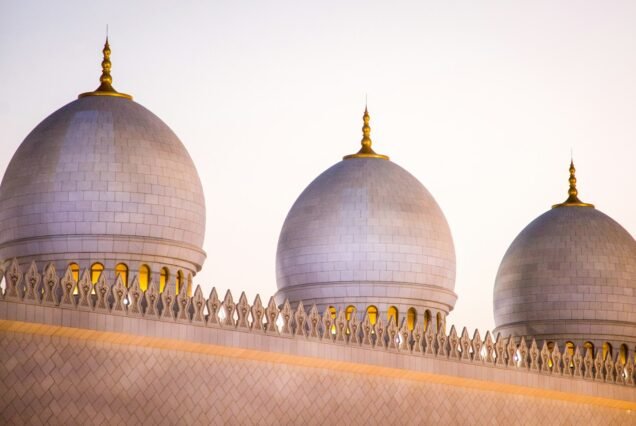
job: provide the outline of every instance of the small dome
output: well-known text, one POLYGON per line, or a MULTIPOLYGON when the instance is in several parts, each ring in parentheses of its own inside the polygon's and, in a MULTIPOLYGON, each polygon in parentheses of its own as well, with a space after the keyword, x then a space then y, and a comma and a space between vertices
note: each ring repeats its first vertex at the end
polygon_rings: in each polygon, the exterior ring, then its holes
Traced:
POLYGON ((201 183, 193 163, 185 148, 171 129, 150 111, 131 100, 130 96, 118 93, 108 84, 105 91, 91 92, 68 104, 49 116, 28 135, 11 160, 0 186, 0 257, 7 259, 18 257, 21 263, 33 260, 44 262, 52 261, 64 269, 70 261, 79 261, 83 268, 91 261, 127 262, 134 269, 137 263, 172 266, 194 273, 200 269, 205 257, 202 247, 205 228, 205 206, 201 183))
POLYGON ((455 254, 450 229, 442 212, 435 200, 422 184, 406 170, 371 150, 369 145, 369 152, 346 157, 316 178, 299 196, 287 216, 280 235, 277 253, 277 300, 303 301, 304 305, 315 303, 322 306, 353 303, 360 309, 367 305, 376 305, 382 312, 393 304, 404 313, 409 307, 422 308, 433 308, 446 313, 452 309, 456 300, 454 291, 455 271, 455 254))
POLYGON ((502 261, 496 278, 494 292, 494 314, 497 332, 553 341, 572 341, 578 344, 587 341, 597 344, 608 342, 636 342, 636 243, 631 235, 615 221, 589 204, 581 203, 576 197, 574 170, 572 165, 571 176, 574 180, 571 188, 570 199, 541 215, 526 227, 511 244, 502 261))

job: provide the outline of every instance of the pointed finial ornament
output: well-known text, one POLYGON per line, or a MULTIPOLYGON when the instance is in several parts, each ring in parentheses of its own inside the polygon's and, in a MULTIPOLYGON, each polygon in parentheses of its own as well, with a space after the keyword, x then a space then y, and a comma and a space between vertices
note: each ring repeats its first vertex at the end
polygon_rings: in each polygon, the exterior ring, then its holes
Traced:
POLYGON ((569 171, 570 172, 569 183, 568 197, 566 201, 562 203, 553 205, 553 208, 565 207, 569 207, 573 206, 578 207, 589 207, 594 208, 594 205, 592 204, 582 202, 578 197, 578 191, 576 185, 577 180, 575 174, 576 170, 574 166, 573 159, 571 159, 569 171))
POLYGON ((390 158, 385 155, 375 153, 371 147, 372 141, 370 137, 370 133, 371 129, 369 125, 370 117, 367 109, 365 105, 365 109, 363 117, 363 121, 364 123, 362 129, 363 133, 363 137, 361 141, 362 148, 356 153, 348 155, 343 157, 343 159, 362 158, 372 158, 388 160, 390 158))
POLYGON ((89 96, 110 96, 123 98, 132 100, 132 96, 130 95, 118 92, 112 87, 111 64, 110 57, 111 51, 107 35, 105 44, 103 50, 103 59, 101 63, 102 67, 102 72, 100 79, 101 84, 95 91, 83 93, 77 97, 81 98, 89 96))

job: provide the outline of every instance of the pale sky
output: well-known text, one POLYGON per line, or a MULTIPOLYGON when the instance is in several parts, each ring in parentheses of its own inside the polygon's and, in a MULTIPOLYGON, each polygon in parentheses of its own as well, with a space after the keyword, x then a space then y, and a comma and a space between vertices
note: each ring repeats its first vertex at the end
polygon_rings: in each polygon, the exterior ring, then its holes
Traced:
POLYGON ((498 266, 509 244, 530 221, 567 197, 569 150, 574 149, 580 198, 610 215, 634 235, 636 231, 636 202, 634 198, 636 143, 636 1, 446 1, 434 2, 272 1, 158 2, 16 1, 0 0, 0 129, 0 170, 4 171, 13 153, 31 130, 50 113, 97 86, 106 24, 110 26, 114 86, 154 112, 173 129, 193 156, 206 196, 207 224, 204 248, 209 258, 195 280, 207 294, 214 284, 222 295, 229 287, 237 297, 243 289, 251 301, 258 292, 265 300, 276 291, 275 258, 278 235, 286 215, 299 193, 322 171, 359 148, 365 93, 368 97, 374 148, 414 174, 433 194, 445 214, 453 235, 457 258, 456 305, 447 322, 484 330, 493 328, 492 291, 498 266))

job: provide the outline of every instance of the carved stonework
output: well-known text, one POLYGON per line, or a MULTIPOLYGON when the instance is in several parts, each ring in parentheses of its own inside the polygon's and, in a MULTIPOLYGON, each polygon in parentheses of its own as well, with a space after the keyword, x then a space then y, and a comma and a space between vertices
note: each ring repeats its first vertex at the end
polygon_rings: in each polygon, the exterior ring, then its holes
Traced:
POLYGON ((174 305, 175 301, 174 290, 173 291, 174 286, 170 285, 166 285, 163 292, 161 294, 161 299, 160 297, 162 307, 161 312, 161 320, 175 320, 175 316, 174 305))
POLYGON ((237 318, 238 316, 237 323, 237 328, 249 329, 250 327, 248 320, 249 319, 250 307, 246 297, 245 292, 242 292, 238 302, 236 306, 237 318))
POLYGON ((612 360, 611 354, 608 353, 605 358, 604 366, 605 370, 605 382, 612 383, 614 382, 614 364, 612 360))
POLYGON ((224 317, 222 321, 222 326, 225 327, 231 327, 231 328, 235 326, 235 322, 234 315, 236 307, 230 290, 227 290, 226 294, 222 303, 221 308, 224 313, 224 317))
POLYGON ((593 379, 593 369, 594 361, 592 352, 592 348, 586 348, 586 352, 583 360, 583 364, 585 369, 584 378, 589 379, 593 379))
POLYGON ((77 288, 77 284, 73 277, 73 274, 69 265, 61 281, 62 292, 62 296, 60 300, 60 306, 67 307, 75 307, 75 299, 73 294, 77 288))
POLYGON ((280 332, 281 335, 286 335, 290 336, 293 335, 291 326, 292 320, 292 310, 289 301, 286 299, 280 311, 281 318, 282 320, 282 324, 280 332))
POLYGON ((415 327, 411 334, 413 341, 413 352, 422 353, 423 351, 423 333, 422 326, 419 322, 415 327))
POLYGON ((495 345, 492 338, 490 331, 487 331, 486 336, 484 340, 485 354, 485 362, 488 364, 494 364, 495 362, 495 355, 496 357, 495 349, 495 345))
POLYGON ((602 351, 598 350, 595 357, 594 362, 595 371, 594 378, 595 381, 603 381, 604 379, 603 370, 603 366, 602 351))
POLYGON ((619 384, 623 384, 625 379, 624 374, 624 367, 621 361, 620 360, 618 355, 617 354, 616 360, 614 364, 615 376, 615 383, 619 384))
POLYGON ((403 321, 402 326, 399 331, 399 350, 405 352, 409 352, 411 349, 410 345, 412 336, 410 331, 408 327, 407 321, 403 321))
POLYGON ((467 361, 471 361, 471 353, 470 355, 471 347, 471 342, 466 327, 464 327, 461 334, 460 338, 459 343, 461 350, 461 360, 467 361))
POLYGON ((628 359, 625 365, 624 364, 625 376, 625 384, 630 385, 634 385, 634 362, 632 358, 633 357, 628 357, 628 359))
POLYGON ((304 308, 302 301, 300 301, 294 314, 295 330, 294 335, 307 338, 307 315, 304 308))
POLYGON ((261 300, 260 295, 257 294, 251 308, 252 321, 251 325, 251 329, 260 332, 264 332, 264 328, 263 319, 265 314, 265 310, 262 304, 261 300))
POLYGON ((190 323, 190 314, 188 308, 190 304, 190 298, 188 295, 188 288, 191 288, 191 283, 180 289, 179 293, 175 297, 176 301, 175 305, 176 311, 176 321, 183 323, 190 323))
POLYGON ((10 300, 20 300, 24 297, 23 284, 23 279, 22 272, 20 268, 19 263, 15 257, 11 262, 10 266, 6 272, 5 279, 6 282, 5 299, 10 300))
POLYGON ((96 297, 95 310, 99 311, 110 312, 110 303, 111 291, 110 286, 107 285, 104 274, 101 274, 97 281, 95 286, 96 292, 96 297))
POLYGON ((26 288, 24 296, 24 301, 27 303, 40 303, 41 294, 41 290, 40 286, 41 282, 41 277, 38 271, 36 263, 32 261, 24 277, 26 288))
POLYGON ((57 274, 56 269, 53 263, 49 263, 46 267, 44 273, 44 278, 43 289, 44 291, 42 299, 42 304, 47 305, 57 305, 58 301, 57 294, 58 290, 62 291, 61 290, 59 282, 59 278, 57 274))
POLYGON ((516 357, 517 347, 515 338, 512 334, 508 339, 506 346, 506 367, 512 367, 516 366, 516 357))
POLYGON ((378 316, 375 324, 374 325, 374 333, 376 337, 374 344, 374 348, 384 350, 387 348, 387 345, 385 333, 385 329, 382 318, 378 316))
POLYGON ((544 341, 543 344, 540 354, 541 360, 541 369, 540 371, 544 373, 550 373, 551 371, 551 362, 552 364, 551 356, 550 352, 548 348, 547 341, 544 341))
POLYGON ((433 328, 429 323, 429 325, 426 330, 424 337, 425 341, 425 348, 424 352, 425 354, 434 356, 436 354, 435 347, 435 335, 433 329, 433 328))
POLYGON ((361 343, 365 346, 372 346, 373 344, 372 337, 373 339, 373 326, 369 317, 369 313, 365 313, 365 315, 361 325, 362 337, 361 343))
POLYGON ((91 276, 90 271, 87 267, 83 272, 77 285, 79 293, 79 298, 77 307, 81 310, 93 311, 93 299, 94 287, 91 281, 91 276))
POLYGON ((454 325, 452 325, 448 338, 449 354, 449 358, 454 359, 460 359, 459 346, 459 339, 454 325))
POLYGON ((552 369, 552 373, 555 374, 560 375, 563 373, 561 361, 562 361, 562 355, 561 355, 559 347, 557 343, 555 343, 552 352, 552 362, 553 364, 552 369))
POLYGON ((472 341, 471 342, 473 354, 473 359, 472 357, 473 362, 483 362, 484 360, 482 356, 482 349, 484 345, 481 339, 479 331, 476 329, 473 335, 472 341))
POLYGON ((387 343, 387 348, 391 350, 391 349, 396 350, 398 349, 398 344, 399 340, 398 335, 398 329, 395 320, 395 316, 391 316, 387 325, 386 330, 386 334, 388 342, 387 343))
POLYGON ((197 285, 192 298, 190 298, 189 310, 192 310, 192 318, 191 322, 196 325, 205 326, 205 314, 204 310, 205 306, 205 299, 202 292, 200 285, 197 285))
POLYGON ((322 315, 322 320, 323 330, 322 339, 326 341, 333 341, 334 336, 335 332, 335 325, 330 312, 327 308, 322 315))
POLYGON ((118 314, 127 314, 128 293, 127 289, 122 279, 122 274, 118 274, 114 284, 111 289, 112 294, 114 299, 113 305, 111 309, 111 313, 118 314))
POLYGON ((575 377, 583 378, 583 373, 582 369, 583 365, 583 358, 580 352, 580 350, 578 346, 577 345, 572 361, 573 359, 574 368, 573 373, 575 377))
POLYGON ((360 324, 358 318, 357 311, 353 311, 351 315, 348 326, 350 331, 349 338, 349 343, 352 344, 358 345, 361 343, 360 332, 360 324))
POLYGON ((506 365, 505 356, 506 350, 504 338, 498 332, 495 343, 496 361, 496 365, 502 367, 506 365))
POLYGON ((566 346, 562 356, 563 366, 563 374, 567 376, 572 376, 574 366, 573 359, 573 354, 570 353, 570 349, 566 346))
POLYGON ((335 341, 338 343, 346 343, 347 339, 347 324, 346 315, 344 310, 340 310, 336 318, 335 325, 336 323, 336 332, 335 341))
POLYGON ((271 297, 265 312, 266 320, 266 332, 269 333, 278 334, 279 332, 276 323, 279 314, 279 310, 273 297, 271 297))
POLYGON ((314 303, 310 310, 308 317, 309 332, 308 337, 312 339, 318 339, 322 336, 320 330, 321 318, 317 307, 314 303))
POLYGON ((448 339, 443 328, 437 332, 436 340, 437 346, 437 355, 439 356, 448 357, 449 353, 448 344, 448 339))
POLYGON ((146 304, 145 312, 144 317, 152 319, 159 319, 159 304, 160 298, 159 291, 155 282, 152 280, 148 283, 148 287, 144 295, 146 304))
POLYGON ((220 325, 219 316, 218 316, 221 304, 217 293, 216 288, 213 287, 207 301, 208 314, 207 325, 213 327, 219 327, 220 325))
POLYGON ((527 369, 528 367, 528 350, 527 345, 525 339, 525 337, 522 337, 517 350, 518 362, 518 364, 517 364, 519 368, 527 369))
POLYGON ((129 316, 138 317, 142 317, 143 315, 142 298, 143 300, 143 292, 140 287, 139 281, 137 276, 135 276, 128 291, 128 297, 129 303, 127 307, 129 316))

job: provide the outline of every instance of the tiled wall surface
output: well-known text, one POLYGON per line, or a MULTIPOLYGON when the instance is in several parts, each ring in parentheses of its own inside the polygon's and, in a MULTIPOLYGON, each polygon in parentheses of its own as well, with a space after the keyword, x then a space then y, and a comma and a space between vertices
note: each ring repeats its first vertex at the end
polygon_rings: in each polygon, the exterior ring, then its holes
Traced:
POLYGON ((549 210, 526 227, 513 242, 504 257, 497 275, 494 293, 494 315, 498 331, 556 341, 571 340, 589 340, 597 346, 608 340, 615 346, 619 341, 630 343, 630 352, 636 345, 636 245, 632 236, 615 221, 595 208, 583 207, 563 207, 549 210))
POLYGON ((483 390, 378 374, 372 369, 360 371, 341 369, 334 365, 292 365, 283 358, 263 361, 232 355, 191 351, 184 342, 184 351, 145 344, 143 337, 135 344, 123 343, 114 336, 87 340, 79 330, 69 333, 73 329, 62 328, 53 333, 35 327, 29 333, 2 328, 0 335, 0 424, 326 424, 530 424, 635 424, 636 412, 542 397, 541 391, 533 395, 483 390))

